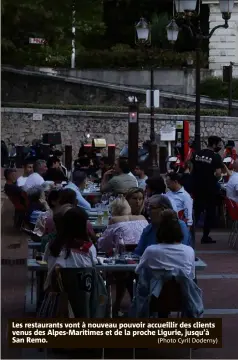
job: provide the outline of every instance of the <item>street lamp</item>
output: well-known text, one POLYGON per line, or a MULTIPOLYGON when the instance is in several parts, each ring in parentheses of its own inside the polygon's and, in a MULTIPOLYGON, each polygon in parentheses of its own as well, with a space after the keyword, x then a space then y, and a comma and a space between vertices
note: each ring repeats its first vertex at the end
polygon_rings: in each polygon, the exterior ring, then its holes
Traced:
MULTIPOLYGON (((159 169, 157 159, 157 146, 155 136, 155 124, 154 117, 155 119, 154 102, 154 71, 152 66, 150 72, 150 155, 149 159, 150 161, 150 170, 149 168, 150 175, 156 175, 159 173, 159 169)), ((139 22, 135 26, 135 41, 136 45, 143 46, 149 46, 151 43, 151 29, 150 24, 146 22, 145 18, 141 18, 139 22)))
POLYGON ((146 22, 144 18, 141 18, 139 22, 135 25, 136 35, 136 41, 135 39, 136 44, 150 44, 150 37, 151 33, 150 24, 146 22))
POLYGON ((199 20, 196 28, 193 24, 191 20, 194 15, 198 17, 200 12, 200 8, 201 0, 174 0, 175 9, 177 14, 176 13, 176 18, 173 19, 167 27, 167 37, 169 41, 174 43, 177 40, 179 32, 179 28, 188 30, 191 36, 196 43, 196 102, 195 125, 195 140, 196 150, 199 151, 201 147, 201 141, 200 118, 200 96, 201 98, 200 89, 201 78, 200 74, 201 68, 200 62, 201 54, 201 47, 203 39, 210 39, 216 30, 220 28, 224 28, 226 29, 229 27, 228 22, 231 16, 232 11, 234 6, 234 0, 219 0, 220 6, 220 10, 222 14, 222 18, 225 20, 224 24, 216 26, 211 30, 209 34, 205 35, 202 32, 199 20))
POLYGON ((167 35, 168 41, 173 43, 177 40, 179 32, 179 28, 175 20, 176 19, 172 19, 172 21, 170 22, 166 28, 167 30, 167 35))

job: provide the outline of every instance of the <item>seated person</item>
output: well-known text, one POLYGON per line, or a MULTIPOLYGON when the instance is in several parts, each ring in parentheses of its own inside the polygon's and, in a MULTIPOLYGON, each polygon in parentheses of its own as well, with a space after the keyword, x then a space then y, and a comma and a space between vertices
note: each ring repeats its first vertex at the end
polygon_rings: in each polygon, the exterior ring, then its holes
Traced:
POLYGON ((17 178, 17 174, 16 169, 12 169, 10 168, 4 170, 4 174, 6 181, 5 185, 4 186, 4 191, 7 196, 14 206, 15 210, 15 216, 21 214, 20 221, 20 223, 22 223, 27 206, 27 201, 26 196, 22 190, 22 188, 18 187, 16 182, 17 178))
MULTIPOLYGON (((125 198, 121 197, 113 201, 111 205, 111 211, 112 217, 109 222, 108 226, 97 243, 99 251, 111 252, 114 248, 119 253, 126 251, 126 245, 137 245, 143 231, 148 224, 147 220, 141 215, 131 215, 131 209, 125 198)), ((120 305, 127 289, 132 299, 133 289, 133 277, 132 273, 122 272, 113 274, 116 281, 116 298, 113 307, 113 312, 116 317, 120 312, 120 305)))
POLYGON ((125 245, 137 244, 139 240, 144 229, 148 224, 147 220, 141 215, 131 215, 131 209, 126 199, 122 197, 123 198, 118 198, 112 202, 111 207, 111 211, 112 217, 107 228, 97 242, 98 250, 109 252, 114 248, 119 252, 125 251, 125 245))
POLYGON ((157 232, 156 237, 157 244, 148 246, 144 252, 136 269, 136 273, 139 274, 142 268, 147 267, 153 270, 169 270, 178 269, 182 270, 187 277, 193 279, 195 278, 195 254, 193 249, 189 246, 182 244, 183 235, 177 215, 173 210, 164 210, 160 216, 160 225, 157 232))
POLYGON ((55 183, 56 184, 61 184, 68 181, 67 177, 66 177, 61 169, 62 168, 49 168, 47 172, 45 176, 44 175, 44 180, 47 181, 51 181, 55 183))
POLYGON ((72 183, 70 180, 68 183, 64 188, 65 189, 70 189, 75 191, 78 204, 78 206, 83 208, 84 210, 88 211, 92 211, 92 208, 89 202, 82 196, 81 191, 85 190, 87 176, 86 173, 79 171, 75 171, 73 174, 72 179, 72 183))
POLYGON ((33 172, 33 160, 29 159, 28 159, 24 161, 23 170, 23 175, 19 177, 18 176, 17 182, 17 186, 22 187, 24 186, 27 179, 29 175, 31 175, 33 172))
POLYGON ((28 208, 26 214, 25 220, 27 224, 30 224, 35 226, 39 216, 46 212, 50 210, 49 206, 46 201, 44 192, 41 186, 36 186, 31 188, 30 188, 27 193, 28 201, 28 208))
POLYGON ((23 189, 26 193, 30 188, 37 186, 41 186, 44 182, 44 178, 43 177, 47 170, 47 168, 46 161, 44 160, 39 159, 34 163, 33 168, 34 172, 28 176, 25 183, 23 187, 23 189))
MULTIPOLYGON (((148 246, 156 244, 157 235, 156 235, 160 225, 161 214, 167 209, 173 210, 172 205, 169 199, 164 195, 153 195, 149 200, 149 208, 151 223, 144 229, 137 247, 135 250, 135 254, 141 256, 145 250, 148 246)), ((186 245, 190 245, 190 236, 189 231, 186 225, 182 220, 178 220, 179 224, 180 224, 183 235, 182 243, 186 245)))
POLYGON ((169 190, 166 195, 167 195, 169 199, 175 202, 178 211, 179 217, 185 221, 188 227, 192 226, 193 222, 193 201, 191 197, 184 188, 181 184, 182 182, 182 178, 180 174, 176 173, 170 173, 166 175, 166 183, 169 190))
POLYGON ((125 194, 129 189, 133 187, 137 187, 138 185, 136 178, 131 174, 130 175, 130 170, 129 165, 127 160, 122 158, 118 158, 115 163, 114 170, 109 170, 104 173, 101 184, 101 192, 110 192, 116 194, 125 194), (111 174, 115 174, 115 176, 109 180, 109 176, 113 175, 111 174))
POLYGON ((44 259, 48 262, 48 273, 45 286, 46 288, 49 286, 52 272, 56 266, 67 268, 78 267, 80 268, 85 267, 91 267, 97 264, 97 255, 95 247, 90 241, 88 236, 87 227, 88 216, 82 209, 75 207, 66 212, 62 219, 62 225, 56 239, 50 244, 46 246, 44 259))
POLYGON ((16 169, 10 168, 8 168, 4 170, 4 176, 6 180, 6 182, 4 186, 4 191, 5 193, 9 198, 15 196, 21 196, 19 195, 23 192, 22 191, 17 185, 17 174, 16 169))
POLYGON ((88 169, 90 164, 90 160, 87 154, 83 154, 82 156, 79 151, 78 157, 74 162, 74 171, 81 171, 79 170, 86 172, 84 171, 88 169))
POLYGON ((78 171, 85 172, 87 176, 96 176, 96 173, 97 169, 92 160, 88 156, 84 156, 75 161, 75 171, 78 171))
POLYGON ((57 157, 53 155, 54 156, 50 156, 47 161, 47 166, 48 170, 53 169, 60 169, 61 165, 60 167, 60 159, 57 157))
POLYGON ((143 165, 137 165, 135 169, 135 172, 138 183, 138 187, 144 190, 146 189, 146 181, 148 178, 149 177, 145 174, 145 170, 143 165))
POLYGON ((37 236, 41 237, 54 231, 53 218, 54 210, 57 208, 59 200, 60 195, 60 191, 56 189, 52 189, 54 190, 51 190, 47 198, 47 202, 49 206, 49 210, 39 216, 36 223, 34 230, 34 232, 37 236))
POLYGON ((137 187, 136 188, 132 188, 128 191, 126 195, 126 199, 128 202, 131 208, 131 214, 134 215, 141 215, 144 208, 144 200, 145 196, 144 192, 141 188, 137 187))
POLYGON ((102 157, 101 157, 99 161, 99 169, 96 173, 96 174, 100 180, 101 178, 102 180, 103 175, 104 177, 105 172, 109 170, 110 166, 109 160, 108 157, 104 157, 106 156, 102 157))
POLYGON ((233 171, 226 186, 226 194, 228 198, 238 203, 238 159, 234 161, 233 166, 233 171))
MULTIPOLYGON (((62 219, 65 213, 69 210, 77 206, 76 194, 73 190, 69 189, 61 189, 57 190, 53 190, 58 192, 58 198, 56 194, 57 200, 53 202, 53 210, 51 214, 47 218, 45 224, 45 232, 41 239, 41 246, 42 252, 44 252, 47 244, 50 243, 56 239, 57 233, 59 233, 62 225, 62 219)), ((50 203, 50 200, 47 201, 50 203)))
MULTIPOLYGON (((67 189, 63 188, 60 192, 58 202, 56 208, 55 208, 53 213, 54 217, 54 222, 56 222, 60 223, 62 213, 64 213, 70 208, 76 207, 77 205, 77 200, 75 191, 71 189, 67 189)), ((95 233, 89 220, 88 220, 87 224, 88 234, 91 240, 94 241, 97 239, 95 233)), ((50 226, 52 227, 52 221, 50 225, 49 221, 46 224, 46 231, 50 232, 49 231, 50 226)))
MULTIPOLYGON (((167 196, 166 191, 166 185, 164 180, 162 176, 153 176, 155 177, 148 178, 146 181, 146 192, 147 200, 154 195, 163 195, 167 196)), ((170 199, 171 205, 172 203, 173 210, 177 212, 177 207, 173 199, 170 199)), ((148 205, 148 201, 147 201, 147 205, 148 205)))

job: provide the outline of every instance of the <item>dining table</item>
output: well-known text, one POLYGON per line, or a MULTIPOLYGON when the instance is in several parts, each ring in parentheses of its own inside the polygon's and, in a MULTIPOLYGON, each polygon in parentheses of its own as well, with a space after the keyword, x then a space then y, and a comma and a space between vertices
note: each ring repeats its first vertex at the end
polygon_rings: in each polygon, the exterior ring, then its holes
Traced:
MULTIPOLYGON (((95 267, 98 271, 115 272, 119 271, 119 272, 123 271, 124 272, 134 272, 138 263, 139 262, 131 263, 125 263, 119 262, 117 263, 112 261, 111 263, 105 263, 101 260, 95 267)), ((45 262, 39 261, 35 259, 28 259, 27 262, 28 271, 42 272, 46 272, 48 268, 47 263, 45 262)), ((201 259, 196 257, 195 266, 196 271, 204 271, 207 266, 207 264, 201 259)))

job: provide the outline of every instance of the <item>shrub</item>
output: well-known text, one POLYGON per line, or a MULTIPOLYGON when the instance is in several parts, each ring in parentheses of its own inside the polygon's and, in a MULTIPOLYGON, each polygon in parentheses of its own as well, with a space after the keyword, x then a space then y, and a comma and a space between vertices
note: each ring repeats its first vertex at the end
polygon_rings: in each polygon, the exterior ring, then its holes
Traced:
MULTIPOLYGON (((97 105, 82 105, 48 104, 24 103, 10 103, 4 102, 6 103, 2 103, 2 107, 23 108, 32 108, 45 109, 68 110, 88 111, 115 112, 124 112, 124 113, 128 112, 128 106, 119 106, 97 105)), ((195 109, 193 108, 188 109, 188 108, 159 108, 155 109, 155 113, 160 114, 183 115, 195 115, 195 109)), ((227 110, 219 109, 201 109, 201 116, 227 116, 227 110)), ((140 106, 140 113, 150 113, 150 109, 146 108, 147 107, 140 106)))
MULTIPOLYGON (((224 99, 228 98, 229 94, 228 84, 223 82, 221 78, 220 78, 210 77, 212 78, 208 78, 201 83, 201 94, 207 96, 208 96, 213 99, 224 99)), ((238 79, 233 79, 233 94, 232 98, 236 100, 238 100, 238 79)))
MULTIPOLYGON (((193 59, 195 65, 195 53, 188 52, 178 53, 172 50, 164 50, 153 48, 144 50, 139 48, 135 49, 130 48, 122 44, 119 44, 110 50, 100 50, 82 51, 76 59, 76 64, 77 68, 116 68, 114 69, 123 68, 148 68, 152 66, 155 67, 180 68, 186 66, 188 56, 193 59)), ((201 62, 201 67, 207 67, 207 55, 203 54, 201 62)))

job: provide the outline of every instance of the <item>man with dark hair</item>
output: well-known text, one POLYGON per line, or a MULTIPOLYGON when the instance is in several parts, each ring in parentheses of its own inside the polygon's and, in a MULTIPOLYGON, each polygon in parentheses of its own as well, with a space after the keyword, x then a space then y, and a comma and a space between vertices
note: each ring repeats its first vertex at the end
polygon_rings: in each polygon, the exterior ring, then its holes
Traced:
MULTIPOLYGON (((165 182, 162 176, 156 176, 152 177, 149 177, 146 181, 146 189, 147 199, 154 195, 163 195, 167 196, 166 191, 166 187, 165 182)), ((170 199, 170 201, 172 205, 174 211, 178 212, 177 207, 173 199, 170 199)))
POLYGON ((47 161, 47 167, 48 169, 55 168, 60 168, 60 160, 59 158, 55 156, 51 156, 47 161))
POLYGON ((148 178, 148 177, 145 173, 145 169, 143 165, 142 164, 138 164, 140 165, 137 165, 135 169, 135 173, 138 183, 138 187, 144 190, 145 190, 146 186, 146 181, 148 178))
POLYGON ((64 172, 61 166, 61 163, 59 158, 55 156, 52 156, 48 158, 47 163, 47 167, 48 169, 44 175, 44 180, 47 181, 62 182, 67 180, 64 172), (56 180, 52 179, 55 178, 56 178, 56 180))
POLYGON ((208 139, 208 144, 207 148, 202 150, 195 154, 192 161, 193 165, 192 176, 194 203, 195 217, 196 223, 198 222, 201 214, 203 211, 205 214, 203 236, 201 240, 202 243, 215 243, 216 241, 212 240, 209 234, 214 221, 217 199, 218 181, 221 177, 222 173, 222 169, 224 166, 221 157, 218 153, 222 148, 222 138, 215 136, 210 136, 208 139))
POLYGON ((36 186, 40 186, 44 183, 44 179, 43 177, 47 170, 46 160, 41 160, 39 159, 34 163, 33 168, 34 172, 29 176, 27 178, 23 188, 26 192, 31 188, 36 186))
POLYGON ((124 194, 131 188, 136 187, 138 186, 136 178, 131 174, 130 175, 130 170, 128 162, 126 159, 124 159, 120 158, 116 160, 113 170, 108 170, 104 175, 102 179, 101 186, 101 192, 111 192, 115 194, 124 194), (116 174, 113 178, 109 180, 109 176, 113 174, 116 174))
POLYGON ((85 173, 81 171, 76 171, 73 173, 73 177, 72 182, 68 182, 68 184, 63 188, 66 189, 71 189, 75 191, 78 204, 78 206, 84 209, 85 210, 90 211, 92 210, 91 206, 82 195, 81 192, 82 191, 85 189, 87 177, 86 173, 85 173))
POLYGON ((6 180, 5 186, 4 187, 4 191, 8 197, 11 197, 20 196, 22 191, 21 192, 21 188, 17 186, 16 182, 17 180, 17 174, 16 169, 12 168, 8 168, 4 170, 4 176, 6 180))
POLYGON ((17 186, 22 187, 24 186, 29 175, 31 175, 33 172, 33 165, 34 161, 33 160, 29 158, 24 161, 23 168, 23 175, 18 178, 17 181, 17 186))
POLYGON ((44 180, 47 181, 51 181, 57 184, 61 184, 63 182, 67 182, 67 177, 66 177, 61 169, 62 168, 49 168, 47 172, 45 176, 44 175, 44 180))
POLYGON ((105 172, 109 170, 110 166, 110 165, 108 157, 104 157, 106 156, 102 157, 101 157, 99 161, 99 169, 97 173, 100 179, 101 178, 102 178, 105 172))
POLYGON ((184 188, 181 184, 182 182, 182 177, 180 174, 171 172, 166 175, 166 183, 169 190, 166 194, 170 200, 174 201, 175 202, 180 219, 184 220, 189 228, 193 223, 193 201, 191 197, 184 188))

